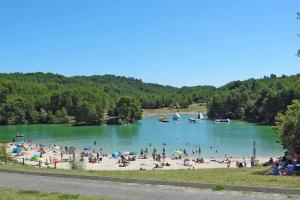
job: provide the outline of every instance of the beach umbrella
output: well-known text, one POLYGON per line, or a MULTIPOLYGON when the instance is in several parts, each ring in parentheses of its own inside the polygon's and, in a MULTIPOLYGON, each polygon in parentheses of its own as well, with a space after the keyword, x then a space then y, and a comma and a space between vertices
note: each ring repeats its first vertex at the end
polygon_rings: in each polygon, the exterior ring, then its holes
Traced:
POLYGON ((180 154, 182 154, 182 151, 178 150, 176 150, 175 153, 180 154))
POLYGON ((33 157, 40 157, 40 153, 36 153, 31 156, 33 157))

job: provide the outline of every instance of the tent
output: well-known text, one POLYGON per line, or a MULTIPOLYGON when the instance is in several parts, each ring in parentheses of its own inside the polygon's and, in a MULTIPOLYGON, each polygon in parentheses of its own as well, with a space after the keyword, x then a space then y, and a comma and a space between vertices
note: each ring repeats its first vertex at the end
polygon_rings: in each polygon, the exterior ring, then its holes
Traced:
POLYGON ((113 158, 116 158, 120 156, 120 152, 113 152, 112 155, 113 158))
POLYGON ((14 147, 12 151, 12 153, 20 153, 21 152, 21 148, 19 147, 14 147))
POLYGON ((40 154, 38 153, 34 154, 33 154, 31 158, 31 160, 35 161, 39 161, 43 158, 40 158, 40 154))

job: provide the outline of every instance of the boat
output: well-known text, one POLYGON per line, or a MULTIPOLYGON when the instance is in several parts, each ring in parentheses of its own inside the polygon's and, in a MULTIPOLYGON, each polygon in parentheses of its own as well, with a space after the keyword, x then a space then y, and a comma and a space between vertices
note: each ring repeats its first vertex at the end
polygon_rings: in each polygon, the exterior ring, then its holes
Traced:
POLYGON ((207 120, 207 116, 206 115, 205 117, 201 111, 198 115, 198 119, 205 120, 207 120))
POLYGON ((166 118, 166 119, 161 120, 161 122, 165 123, 170 122, 170 120, 166 118))
POLYGON ((190 123, 198 123, 198 121, 197 120, 193 118, 190 118, 188 119, 190 123))
POLYGON ((179 113, 175 113, 173 116, 173 120, 177 120, 176 121, 180 119, 180 117, 179 113))
POLYGON ((228 123, 232 121, 228 118, 226 119, 216 119, 215 122, 227 122, 228 123))
POLYGON ((168 122, 169 122, 169 120, 167 116, 165 114, 163 117, 162 115, 159 119, 160 122, 165 122, 163 123, 168 122))

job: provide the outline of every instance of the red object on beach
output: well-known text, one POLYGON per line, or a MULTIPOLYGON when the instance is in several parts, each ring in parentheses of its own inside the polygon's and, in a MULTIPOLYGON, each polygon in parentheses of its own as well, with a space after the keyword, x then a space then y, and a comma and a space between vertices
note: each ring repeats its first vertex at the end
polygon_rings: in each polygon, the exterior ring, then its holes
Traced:
POLYGON ((60 162, 59 159, 53 159, 53 163, 59 163, 60 162))
POLYGON ((295 158, 298 164, 300 161, 300 153, 295 153, 295 158))

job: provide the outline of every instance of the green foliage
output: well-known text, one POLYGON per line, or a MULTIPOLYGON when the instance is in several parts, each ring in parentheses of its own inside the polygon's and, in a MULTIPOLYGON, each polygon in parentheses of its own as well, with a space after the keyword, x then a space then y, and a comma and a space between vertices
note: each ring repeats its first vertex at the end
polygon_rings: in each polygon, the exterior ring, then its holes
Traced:
POLYGON ((118 101, 114 110, 114 114, 119 118, 121 124, 122 123, 135 123, 142 118, 142 111, 140 103, 137 99, 127 96, 125 97, 121 97, 119 101, 118 101))
POLYGON ((208 102, 208 113, 210 117, 223 117, 235 119, 243 118, 244 119, 252 122, 274 124, 276 115, 281 112, 284 112, 294 99, 300 99, 300 75, 276 77, 277 76, 271 73, 271 76, 256 80, 257 79, 251 79, 244 81, 234 81, 218 89, 211 97, 208 102))
MULTIPOLYGON (((129 96, 140 102, 142 108, 157 108, 170 107, 174 108, 179 106, 184 108, 194 102, 205 102, 216 88, 210 86, 186 88, 188 87, 178 88, 154 84, 144 83, 140 80, 132 78, 120 77, 111 75, 97 76, 83 76, 65 77, 60 75, 48 73, 30 73, 26 74, 18 73, 12 73, 10 74, 0 74, 0 124, 49 123, 68 123, 73 122, 79 124, 101 124, 105 119, 106 113, 112 116, 116 104, 122 96, 129 96)), ((137 116, 133 116, 134 121, 139 118, 140 113, 136 113, 137 116)))
POLYGON ((220 191, 225 189, 224 185, 218 184, 217 184, 213 186, 212 190, 215 191, 220 191))
POLYGON ((1 199, 10 200, 104 200, 109 198, 95 197, 82 196, 77 194, 52 193, 47 193, 30 190, 20 190, 16 190, 0 188, 1 198, 1 199))
POLYGON ((5 158, 7 160, 11 160, 11 156, 7 151, 5 144, 0 144, 0 161, 5 161, 5 158))
POLYGON ((292 104, 288 106, 288 107, 287 111, 283 114, 279 113, 276 119, 277 123, 276 129, 278 130, 281 142, 284 148, 291 151, 295 151, 300 152, 300 100, 294 100, 292 104))

